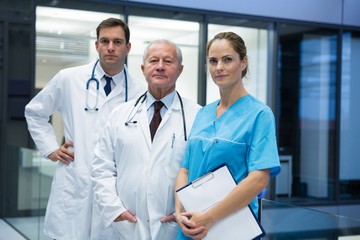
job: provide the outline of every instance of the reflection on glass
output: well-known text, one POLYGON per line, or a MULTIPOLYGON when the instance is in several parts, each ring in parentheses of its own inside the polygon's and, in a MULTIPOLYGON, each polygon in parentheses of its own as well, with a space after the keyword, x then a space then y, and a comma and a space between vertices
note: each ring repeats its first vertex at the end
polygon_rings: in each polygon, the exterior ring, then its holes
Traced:
POLYGON ((320 36, 309 34, 305 34, 300 44, 300 73, 299 96, 300 142, 300 154, 301 158, 300 167, 301 174, 300 181, 307 186, 307 193, 308 197, 325 198, 329 197, 329 177, 328 173, 329 165, 329 142, 331 132, 335 122, 335 90, 336 76, 335 72, 336 66, 336 37, 330 36, 320 36))
POLYGON ((140 66, 143 62, 143 53, 145 48, 150 41, 157 39, 167 39, 172 41, 180 47, 183 55, 183 61, 184 69, 177 82, 177 89, 181 95, 197 102, 197 91, 198 61, 199 23, 195 22, 154 18, 147 17, 129 16, 129 26, 131 30, 131 36, 132 48, 128 58, 128 65, 131 75, 135 78, 144 79, 140 66))
POLYGON ((11 146, 7 146, 7 159, 11 159, 12 162, 8 164, 8 168, 6 178, 10 183, 6 185, 10 188, 6 193, 5 200, 10 205, 5 207, 7 211, 5 220, 8 223, 18 231, 29 239, 45 239, 42 232, 43 217, 50 192, 50 187, 56 164, 40 155, 38 151, 30 149, 11 146))
MULTIPOLYGON (((264 240, 277 239, 293 239, 306 240, 313 239, 330 240, 347 239, 344 237, 349 237, 349 239, 359 239, 360 233, 360 217, 346 217, 328 213, 310 208, 296 206, 269 200, 263 198, 261 201, 261 217, 260 221, 266 233, 264 240)), ((44 218, 37 214, 43 213, 40 208, 46 206, 47 196, 49 193, 49 187, 53 173, 52 165, 56 164, 42 157, 37 151, 29 149, 8 146, 7 151, 7 157, 13 160, 14 164, 19 164, 16 172, 11 172, 12 175, 16 177, 15 181, 19 182, 17 189, 11 189, 19 194, 17 199, 8 199, 7 203, 16 205, 17 210, 22 210, 25 214, 19 217, 13 216, 5 218, 6 222, 29 239, 35 239, 50 240, 50 238, 44 236, 42 230, 44 218), (48 186, 44 188, 44 184, 39 184, 39 182, 46 183, 48 186)), ((14 205, 10 205, 5 209, 14 208, 14 205)), ((15 170, 10 168, 9 171, 15 170)))
MULTIPOLYGON (((258 98, 266 104, 267 72, 267 54, 268 50, 267 41, 267 30, 254 28, 240 27, 213 24, 209 24, 208 29, 208 36, 209 40, 213 38, 216 34, 220 32, 231 31, 237 34, 242 37, 244 41, 247 48, 248 61, 249 63, 247 76, 243 78, 244 84, 249 93, 253 95, 258 98)), ((217 86, 213 82, 209 73, 208 72, 207 79, 207 89, 206 93, 207 97, 207 103, 213 102, 215 100, 219 99, 219 94, 217 86)))
POLYGON ((336 76, 337 54, 337 34, 327 30, 295 26, 283 25, 280 30, 278 75, 279 97, 278 107, 279 111, 279 145, 281 154, 292 156, 292 198, 287 201, 302 202, 313 201, 334 200, 335 194, 334 176, 336 156, 335 152, 336 100, 336 76))
POLYGON ((267 234, 263 239, 292 239, 307 240, 312 239, 333 240, 337 240, 342 237, 346 240, 345 236, 349 237, 349 239, 360 239, 360 219, 350 218, 327 213, 307 208, 284 204, 263 199, 262 202, 262 214, 261 223, 267 234))
POLYGON ((342 61, 341 88, 341 106, 340 149, 340 171, 339 175, 340 181, 340 197, 343 199, 360 199, 360 171, 360 162, 356 156, 358 151, 358 147, 360 144, 359 136, 360 130, 359 126, 360 118, 360 110, 358 105, 359 99, 359 95, 356 90, 360 88, 360 81, 358 80, 360 72, 360 68, 357 66, 360 61, 360 38, 359 33, 347 32, 343 34, 342 61))

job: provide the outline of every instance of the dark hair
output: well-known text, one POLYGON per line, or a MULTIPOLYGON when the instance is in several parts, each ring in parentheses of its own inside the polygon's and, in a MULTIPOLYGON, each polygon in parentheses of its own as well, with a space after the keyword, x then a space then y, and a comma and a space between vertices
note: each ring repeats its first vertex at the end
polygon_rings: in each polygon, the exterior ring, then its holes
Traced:
MULTIPOLYGON (((224 39, 228 41, 232 46, 235 51, 239 54, 240 58, 240 60, 243 60, 247 55, 247 50, 243 39, 238 35, 232 32, 221 32, 217 34, 208 42, 206 49, 206 54, 208 55, 210 47, 215 40, 219 40, 224 39)), ((243 77, 247 74, 248 68, 246 67, 242 72, 242 77, 243 77)))
POLYGON ((130 32, 129 28, 126 23, 119 19, 115 18, 109 18, 104 20, 103 20, 98 26, 96 30, 97 38, 97 39, 99 38, 99 34, 101 29, 106 28, 112 27, 119 26, 124 29, 126 43, 129 43, 130 37, 130 32))

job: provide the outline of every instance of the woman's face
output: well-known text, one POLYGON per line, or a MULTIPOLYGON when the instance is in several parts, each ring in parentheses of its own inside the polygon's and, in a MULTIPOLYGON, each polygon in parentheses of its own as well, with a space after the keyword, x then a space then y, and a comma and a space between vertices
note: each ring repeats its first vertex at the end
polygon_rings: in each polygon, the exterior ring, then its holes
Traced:
POLYGON ((233 48, 229 41, 225 39, 218 39, 214 40, 209 49, 208 56, 208 68, 215 84, 221 88, 229 88, 233 87, 238 84, 242 84, 242 71, 246 68, 247 64, 247 59, 240 60, 240 55, 233 48))

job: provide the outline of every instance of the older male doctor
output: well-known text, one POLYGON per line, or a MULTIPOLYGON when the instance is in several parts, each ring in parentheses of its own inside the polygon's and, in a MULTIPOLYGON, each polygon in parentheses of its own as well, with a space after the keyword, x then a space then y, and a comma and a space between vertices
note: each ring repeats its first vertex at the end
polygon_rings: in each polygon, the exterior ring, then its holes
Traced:
POLYGON ((101 215, 107 225, 111 225, 118 233, 113 239, 132 240, 162 240, 176 239, 178 228, 173 216, 174 208, 174 189, 175 179, 185 150, 187 137, 196 114, 201 106, 182 97, 175 89, 176 82, 183 69, 181 51, 175 44, 167 40, 157 40, 150 43, 144 53, 144 61, 141 67, 148 84, 148 91, 136 100, 124 104, 115 109, 109 118, 102 135, 95 149, 95 156, 92 175, 94 182, 95 198, 101 209, 101 215), (150 127, 153 116, 155 114, 154 103, 161 100, 163 104, 160 111, 162 121, 152 139, 150 127))

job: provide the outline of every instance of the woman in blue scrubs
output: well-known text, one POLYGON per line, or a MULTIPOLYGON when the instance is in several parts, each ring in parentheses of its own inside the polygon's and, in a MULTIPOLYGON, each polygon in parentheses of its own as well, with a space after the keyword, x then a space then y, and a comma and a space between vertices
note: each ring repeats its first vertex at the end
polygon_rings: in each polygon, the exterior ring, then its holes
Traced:
POLYGON ((189 139, 187 150, 177 177, 176 189, 183 186, 223 164, 227 165, 238 185, 220 202, 205 212, 185 212, 180 201, 176 195, 176 219, 181 229, 178 239, 203 239, 213 224, 234 212, 249 205, 256 216, 258 209, 257 195, 267 186, 270 177, 280 174, 280 166, 276 138, 275 121, 274 116, 270 108, 247 92, 241 79, 247 74, 248 62, 245 44, 241 37, 232 32, 223 32, 216 35, 207 45, 207 64, 213 80, 220 90, 220 99, 207 105, 199 111, 193 125, 189 139))

